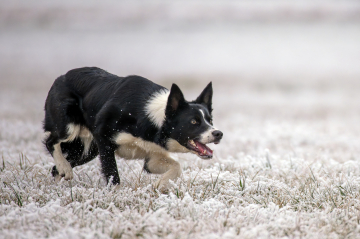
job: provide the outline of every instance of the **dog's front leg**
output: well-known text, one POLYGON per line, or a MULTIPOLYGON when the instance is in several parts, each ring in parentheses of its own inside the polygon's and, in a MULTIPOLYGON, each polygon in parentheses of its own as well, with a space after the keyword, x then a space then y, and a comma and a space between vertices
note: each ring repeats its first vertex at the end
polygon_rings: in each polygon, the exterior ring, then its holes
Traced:
POLYGON ((120 184, 120 180, 119 176, 116 162, 115 157, 115 147, 113 143, 109 140, 102 138, 96 140, 97 142, 100 158, 101 165, 102 169, 102 173, 103 173, 107 181, 107 183, 109 183, 111 178, 112 178, 112 183, 115 184, 120 184))
POLYGON ((174 181, 180 176, 182 172, 180 164, 169 156, 160 154, 158 155, 154 155, 150 157, 151 158, 145 160, 144 168, 147 172, 157 174, 163 174, 161 178, 155 183, 155 187, 159 188, 161 192, 165 192, 169 189, 170 185, 169 184, 169 180, 173 180, 174 181))
POLYGON ((115 150, 118 146, 112 140, 113 133, 116 129, 116 123, 115 119, 119 119, 117 107, 109 103, 103 106, 96 116, 95 124, 94 138, 98 148, 102 170, 108 184, 112 178, 112 184, 120 184, 120 180, 119 176, 116 162, 115 157, 115 150))

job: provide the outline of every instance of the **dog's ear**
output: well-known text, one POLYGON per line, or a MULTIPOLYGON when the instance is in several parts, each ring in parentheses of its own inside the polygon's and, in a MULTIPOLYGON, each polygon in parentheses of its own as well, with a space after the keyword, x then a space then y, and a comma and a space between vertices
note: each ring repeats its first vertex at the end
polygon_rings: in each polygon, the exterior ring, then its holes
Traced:
POLYGON ((173 84, 171 88, 167 103, 166 110, 165 114, 166 114, 167 117, 171 116, 185 103, 185 99, 182 92, 179 87, 175 84, 173 84))
POLYGON ((210 114, 212 111, 212 98, 213 94, 212 83, 211 81, 205 88, 199 96, 195 101, 196 103, 203 104, 206 106, 210 114))

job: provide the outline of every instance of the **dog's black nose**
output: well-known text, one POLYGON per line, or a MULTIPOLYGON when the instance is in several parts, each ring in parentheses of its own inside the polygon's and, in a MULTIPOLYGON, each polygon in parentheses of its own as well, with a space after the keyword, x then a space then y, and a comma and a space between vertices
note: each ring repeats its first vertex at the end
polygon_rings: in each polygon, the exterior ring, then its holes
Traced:
POLYGON ((217 139, 221 139, 223 135, 223 134, 220 130, 216 130, 212 132, 212 135, 217 139))

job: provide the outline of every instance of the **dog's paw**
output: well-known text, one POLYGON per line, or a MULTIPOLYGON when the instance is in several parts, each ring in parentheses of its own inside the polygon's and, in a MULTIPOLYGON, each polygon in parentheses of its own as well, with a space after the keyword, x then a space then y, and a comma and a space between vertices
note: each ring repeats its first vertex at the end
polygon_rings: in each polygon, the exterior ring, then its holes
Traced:
POLYGON ((118 183, 117 185, 114 185, 112 189, 112 190, 117 191, 118 191, 122 188, 121 187, 118 183))
POLYGON ((164 187, 160 188, 159 191, 163 194, 168 194, 169 193, 169 189, 164 187))
POLYGON ((59 174, 55 176, 54 177, 55 183, 59 183, 62 178, 59 174))
POLYGON ((157 182, 153 184, 153 188, 158 190, 159 191, 163 194, 168 194, 170 185, 168 184, 170 183, 167 183, 160 179, 160 180, 157 181, 157 182))
POLYGON ((63 161, 65 162, 62 162, 58 165, 56 167, 59 173, 60 174, 55 177, 55 181, 60 181, 60 180, 62 176, 65 180, 69 180, 73 179, 73 171, 71 166, 69 162, 67 161, 63 161), (60 176, 60 178, 59 180, 57 176, 60 176))

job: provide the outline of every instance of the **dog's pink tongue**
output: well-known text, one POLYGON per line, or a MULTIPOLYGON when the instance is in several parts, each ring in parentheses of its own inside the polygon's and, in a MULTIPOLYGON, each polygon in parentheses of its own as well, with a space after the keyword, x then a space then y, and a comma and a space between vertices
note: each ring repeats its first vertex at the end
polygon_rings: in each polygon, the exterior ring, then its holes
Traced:
POLYGON ((208 147, 206 145, 199 142, 195 141, 196 144, 198 149, 201 156, 208 156, 212 157, 213 155, 213 151, 208 147))

